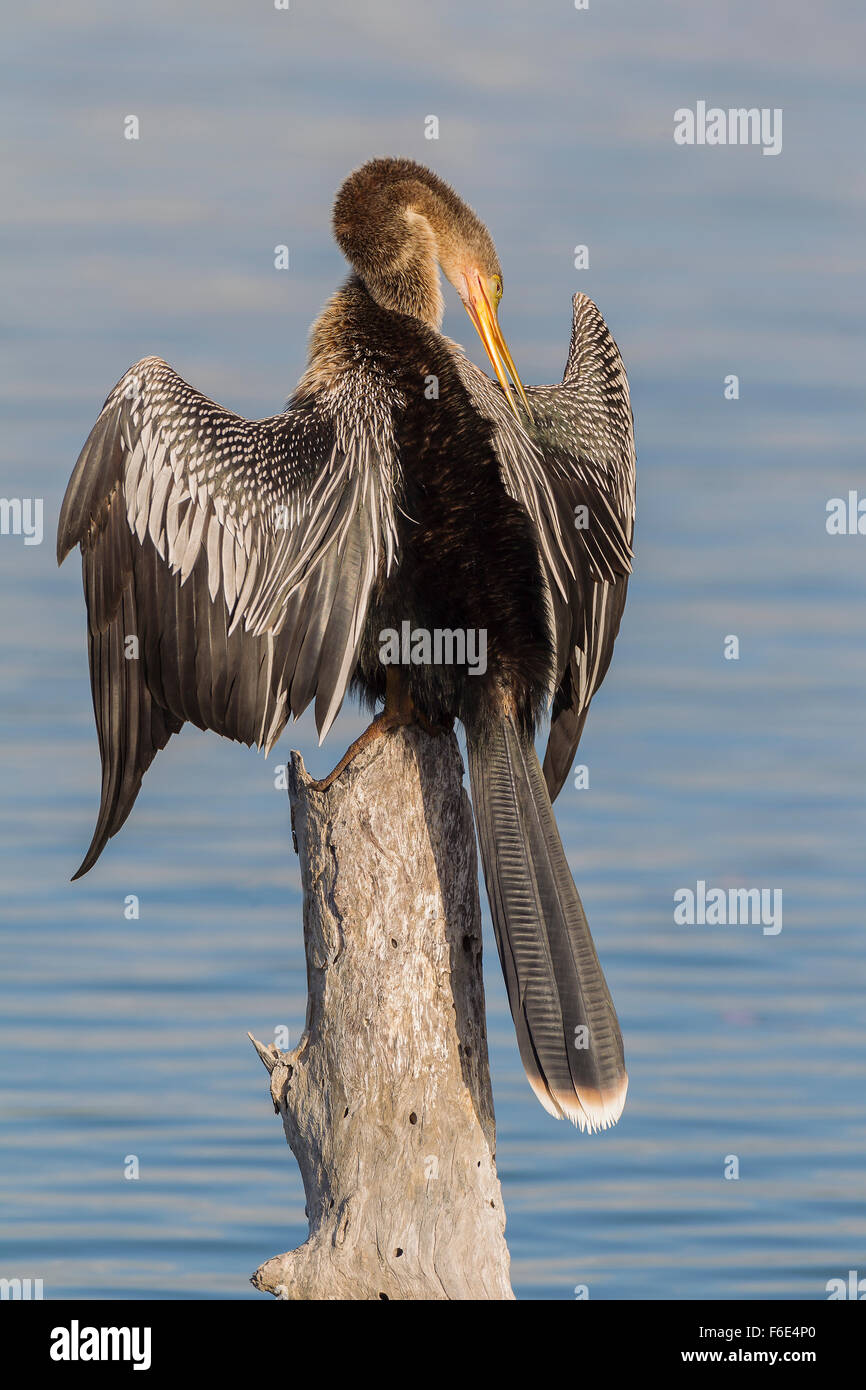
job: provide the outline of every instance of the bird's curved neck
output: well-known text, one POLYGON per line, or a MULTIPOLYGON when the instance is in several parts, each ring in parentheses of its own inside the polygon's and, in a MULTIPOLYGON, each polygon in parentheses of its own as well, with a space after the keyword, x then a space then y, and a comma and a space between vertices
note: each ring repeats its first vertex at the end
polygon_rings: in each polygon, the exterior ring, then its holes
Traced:
POLYGON ((478 221, 447 184, 421 166, 407 160, 381 160, 365 165, 348 178, 337 196, 334 212, 335 238, 374 299, 383 307, 414 316, 438 329, 444 308, 438 267, 456 285, 470 255, 466 245, 466 229, 478 221))
POLYGON ((361 246, 357 237, 358 250, 351 259, 353 266, 374 299, 385 308, 416 317, 435 327, 441 324, 444 308, 439 272, 440 252, 435 204, 427 190, 413 181, 406 181, 378 191, 370 201, 364 219, 368 235, 371 230, 375 240, 361 246))

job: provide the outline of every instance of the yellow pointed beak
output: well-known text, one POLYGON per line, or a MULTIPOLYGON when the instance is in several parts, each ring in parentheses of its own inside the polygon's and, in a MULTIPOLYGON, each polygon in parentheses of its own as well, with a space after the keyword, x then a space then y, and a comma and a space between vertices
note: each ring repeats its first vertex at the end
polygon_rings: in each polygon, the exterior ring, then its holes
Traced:
POLYGON ((510 375, 531 423, 533 419, 527 396, 498 323, 496 311, 492 306, 481 274, 474 271, 465 276, 466 293, 463 297, 463 302, 481 340, 515 417, 521 419, 506 373, 510 375))

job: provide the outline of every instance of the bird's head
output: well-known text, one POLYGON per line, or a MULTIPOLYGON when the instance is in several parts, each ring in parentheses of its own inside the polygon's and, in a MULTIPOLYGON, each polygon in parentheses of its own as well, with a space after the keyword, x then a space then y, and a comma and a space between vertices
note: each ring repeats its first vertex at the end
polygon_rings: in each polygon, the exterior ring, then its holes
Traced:
POLYGON ((377 302, 390 309, 411 315, 438 329, 444 309, 438 268, 456 289, 478 333, 515 416, 520 417, 508 379, 509 375, 531 419, 528 400, 497 319, 503 288, 502 272, 493 240, 484 224, 448 184, 423 166, 409 159, 376 159, 360 167, 343 183, 335 202, 333 225, 337 242, 377 302))

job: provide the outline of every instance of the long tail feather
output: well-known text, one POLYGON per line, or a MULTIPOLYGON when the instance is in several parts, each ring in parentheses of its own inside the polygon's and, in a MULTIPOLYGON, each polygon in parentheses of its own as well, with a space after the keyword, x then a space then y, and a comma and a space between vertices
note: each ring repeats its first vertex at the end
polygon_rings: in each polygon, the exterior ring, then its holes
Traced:
POLYGON ((471 787, 482 857, 497 942, 522 1059, 530 1083, 543 1106, 558 1119, 565 1115, 582 1129, 593 1130, 614 1125, 622 1112, 628 1084, 619 1024, 559 836, 546 786, 534 748, 507 716, 483 742, 470 737, 468 747, 471 787))

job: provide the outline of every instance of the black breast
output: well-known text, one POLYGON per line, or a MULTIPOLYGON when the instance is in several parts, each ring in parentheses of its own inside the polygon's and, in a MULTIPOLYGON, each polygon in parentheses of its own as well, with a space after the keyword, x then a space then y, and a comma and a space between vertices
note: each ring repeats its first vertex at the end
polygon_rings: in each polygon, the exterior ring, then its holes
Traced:
POLYGON ((399 564, 378 582, 368 617, 354 684, 367 701, 384 697, 386 664, 397 656, 401 675, 408 681, 416 707, 431 721, 459 718, 467 728, 480 733, 507 703, 527 728, 534 727, 549 688, 553 656, 547 620, 546 592, 530 517, 503 488, 487 421, 476 412, 457 374, 448 340, 419 322, 370 305, 370 330, 377 344, 388 343, 390 365, 405 404, 395 421, 402 479, 398 498, 399 564))

